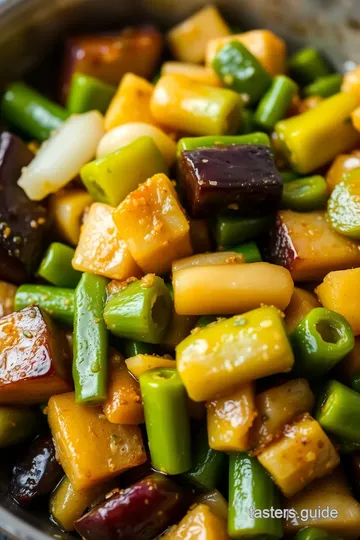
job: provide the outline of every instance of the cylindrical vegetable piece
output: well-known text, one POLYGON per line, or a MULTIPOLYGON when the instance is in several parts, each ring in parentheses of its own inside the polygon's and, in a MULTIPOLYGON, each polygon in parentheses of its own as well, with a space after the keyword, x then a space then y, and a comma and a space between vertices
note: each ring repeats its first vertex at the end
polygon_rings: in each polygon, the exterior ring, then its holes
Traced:
POLYGON ((186 391, 176 369, 172 368, 160 368, 142 374, 139 379, 142 398, 144 406, 145 422, 149 443, 152 467, 167 474, 178 474, 188 471, 191 467, 190 423, 189 422, 186 391))
POLYGON ((101 276, 84 273, 75 291, 74 338, 73 376, 75 388, 75 399, 78 404, 97 404, 102 402, 106 399, 107 393, 108 336, 107 330, 103 317, 103 312, 106 300, 106 291, 108 280, 101 276))
POLYGON ((333 380, 328 383, 320 401, 316 416, 317 419, 323 428, 329 432, 354 442, 360 442, 360 395, 356 392, 337 381, 333 380))
POLYGON ((360 238, 360 169, 356 169, 348 173, 345 179, 336 185, 330 196, 328 204, 328 214, 331 225, 337 232, 346 236, 359 240, 360 238))
POLYGON ((263 304, 275 306, 282 310, 286 308, 290 301, 294 286, 290 273, 283 267, 262 262, 250 265, 244 264, 211 265, 199 267, 191 267, 179 270, 173 273, 174 300, 176 312, 183 315, 224 314, 236 314, 259 307, 263 304))
POLYGON ((144 342, 130 339, 123 340, 122 350, 125 356, 125 358, 129 358, 133 357, 137 355, 150 355, 153 353, 153 349, 152 345, 144 342))
POLYGON ((222 86, 221 82, 214 72, 210 67, 201 66, 192 64, 191 63, 181 62, 168 61, 163 63, 158 78, 153 82, 154 86, 158 81, 161 75, 172 74, 184 75, 193 80, 208 85, 217 87, 222 86))
POLYGON ((242 112, 241 126, 239 131, 243 134, 249 134, 253 133, 256 129, 256 125, 254 116, 254 112, 250 109, 248 109, 244 108, 242 112))
POLYGON ((92 204, 93 199, 88 192, 78 189, 70 189, 60 191, 50 197, 50 213, 54 221, 56 231, 63 240, 72 245, 76 246, 79 240, 82 220, 87 208, 92 204))
POLYGON ((126 360, 126 364, 128 369, 132 374, 135 377, 139 379, 140 375, 148 371, 159 368, 176 368, 176 362, 169 357, 164 357, 147 354, 138 354, 135 356, 131 357, 126 360))
POLYGON ((33 89, 23 83, 18 82, 12 84, 6 91, 2 99, 2 112, 4 116, 10 123, 34 138, 43 141, 49 137, 53 131, 57 129, 61 124, 69 115, 67 111, 55 103, 49 100, 33 89))
POLYGON ((18 288, 15 297, 15 303, 14 305, 15 311, 19 311, 24 308, 31 305, 36 305, 45 311, 55 320, 69 326, 73 326, 74 316, 74 289, 62 288, 44 285, 31 285, 23 285, 18 288))
POLYGON ((204 136, 194 137, 187 137, 179 139, 177 146, 177 155, 179 156, 182 151, 191 150, 202 148, 222 146, 237 145, 245 144, 270 146, 270 140, 267 134, 260 132, 256 132, 243 135, 204 136))
POLYGON ((303 89, 303 94, 308 97, 313 96, 319 96, 325 98, 329 97, 335 94, 340 92, 341 87, 343 78, 341 74, 331 74, 317 79, 312 83, 307 86, 303 89))
POLYGON ((232 247, 232 251, 236 253, 242 254, 245 260, 245 263, 249 263, 262 262, 262 258, 259 250, 255 242, 250 242, 242 244, 232 247))
POLYGON ((66 107, 70 114, 78 114, 90 111, 91 110, 97 110, 103 114, 105 113, 112 98, 116 91, 116 87, 96 78, 80 73, 74 73, 72 77, 66 107))
POLYGON ((170 294, 162 278, 149 274, 142 279, 129 284, 125 289, 114 295, 109 299, 105 307, 104 314, 104 319, 109 330, 117 336, 149 343, 160 343, 165 334, 169 324, 170 320, 172 302, 170 294))
POLYGON ((306 527, 296 534, 295 540, 341 540, 340 536, 329 533, 323 529, 312 527, 306 527))
POLYGON ((277 122, 286 116, 287 109, 293 97, 297 92, 297 84, 285 75, 279 75, 273 79, 271 86, 261 99, 256 110, 254 119, 257 125, 267 131, 271 131, 277 122))
POLYGON ((244 242, 255 238, 270 227, 273 220, 272 216, 249 217, 249 218, 241 216, 236 211, 228 211, 221 214, 216 218, 215 231, 215 237, 218 245, 223 246, 229 246, 233 244, 244 242))
POLYGON ((272 374, 290 371, 293 365, 293 354, 287 338, 279 311, 273 307, 264 307, 209 325, 193 333, 176 347, 177 367, 190 397, 195 401, 204 401, 213 399, 220 395, 225 395, 235 387, 272 374))
POLYGON ((177 75, 166 75, 161 77, 155 88, 151 103, 151 111, 156 121, 173 129, 196 135, 218 135, 235 133, 241 122, 241 96, 231 90, 204 85, 191 80, 185 76, 177 75))
POLYGON ((297 180, 299 178, 299 174, 293 171, 282 171, 281 170, 280 175, 282 178, 284 183, 289 182, 293 180, 297 180))
POLYGON ((42 260, 37 273, 40 277, 58 287, 62 287, 75 288, 79 281, 82 274, 72 267, 72 260, 74 256, 75 250, 68 246, 54 241, 49 247, 42 260))
POLYGON ((295 366, 296 372, 309 378, 324 375, 345 357, 354 348, 354 337, 351 327, 347 321, 343 316, 336 312, 319 307, 311 310, 300 322, 292 333, 290 337, 295 356, 295 366))
POLYGON ((184 475, 189 479, 196 484, 199 484, 209 490, 213 489, 217 486, 223 475, 224 471, 224 467, 227 461, 227 458, 225 453, 214 450, 209 447, 206 427, 204 427, 198 432, 195 443, 195 454, 193 460, 193 467, 184 475))
POLYGON ((107 540, 111 539, 132 540, 147 540, 158 537, 168 526, 180 520, 189 504, 188 493, 166 476, 159 474, 152 474, 124 490, 116 491, 113 496, 101 503, 76 522, 75 526, 78 533, 86 540, 107 540))
POLYGON ((220 252, 206 253, 194 255, 177 260, 172 263, 172 272, 173 274, 178 271, 187 268, 209 266, 224 265, 243 264, 244 260, 243 256, 231 251, 218 251, 220 252))
POLYGON ((35 410, 15 407, 0 406, 0 449, 18 443, 32 435, 36 430, 39 425, 39 417, 35 410))
POLYGON ((301 85, 312 83, 314 80, 329 74, 330 70, 329 66, 325 60, 316 49, 309 47, 296 52, 290 59, 289 64, 290 73, 301 85))
POLYGON ((266 538, 277 539, 283 537, 283 531, 278 490, 268 474, 259 463, 257 459, 244 453, 240 453, 230 456, 229 479, 229 504, 228 527, 229 536, 234 539, 251 538, 266 538), (275 516, 277 509, 279 515, 275 516))
POLYGON ((286 182, 283 187, 282 202, 282 207, 288 209, 305 212, 315 210, 319 210, 324 208, 328 197, 327 185, 323 176, 317 175, 316 175, 305 178, 301 178, 286 182))
POLYGON ((224 45, 217 53, 212 62, 212 66, 218 76, 224 85, 241 94, 245 95, 246 102, 250 105, 256 104, 269 87, 271 83, 271 77, 259 62, 243 44, 237 41, 233 41, 224 45))
POLYGON ((307 174, 331 161, 337 154, 352 149, 359 141, 359 134, 347 120, 357 105, 357 99, 352 94, 339 93, 321 102, 317 107, 299 115, 278 122, 275 127, 282 150, 294 170, 302 174, 307 174))

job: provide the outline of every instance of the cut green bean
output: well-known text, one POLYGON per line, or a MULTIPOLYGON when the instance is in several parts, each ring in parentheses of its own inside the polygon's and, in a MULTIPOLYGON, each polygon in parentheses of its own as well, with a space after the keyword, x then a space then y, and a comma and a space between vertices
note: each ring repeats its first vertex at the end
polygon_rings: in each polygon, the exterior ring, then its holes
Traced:
POLYGON ((230 455, 229 480, 229 500, 228 533, 232 539, 258 538, 265 539, 277 539, 283 537, 283 531, 278 490, 268 474, 260 464, 256 457, 251 457, 244 453, 230 455), (280 517, 274 517, 270 514, 271 510, 274 512, 279 509, 280 517), (260 518, 257 514, 261 514, 260 518))
POLYGON ((48 99, 24 83, 16 82, 9 86, 2 98, 2 113, 5 119, 12 125, 16 127, 30 136, 40 141, 46 140, 51 134, 55 130, 59 128, 61 124, 69 115, 68 111, 48 99))
POLYGON ((342 540, 340 536, 329 533, 322 529, 311 527, 306 527, 297 533, 295 540, 342 540))
POLYGON ((300 178, 299 174, 294 171, 284 171, 280 172, 280 175, 283 180, 284 183, 290 182, 299 178, 300 178))
POLYGON ((37 305, 51 316, 54 320, 72 327, 74 320, 74 289, 62 288, 44 285, 38 285, 26 284, 20 286, 16 292, 14 305, 14 309, 18 311, 30 305, 37 305))
POLYGON ((178 158, 182 151, 199 149, 200 148, 204 148, 220 146, 237 145, 241 145, 245 144, 271 146, 270 139, 267 134, 260 132, 251 133, 242 135, 205 136, 201 137, 187 137, 179 139, 177 146, 177 154, 178 158))
POLYGON ((242 134, 251 134, 256 131, 256 125, 254 116, 254 112, 250 109, 244 108, 242 110, 242 117, 241 124, 239 132, 242 134))
POLYGON ((328 383, 320 400, 316 415, 316 418, 325 431, 332 433, 353 442, 360 443, 360 395, 356 392, 337 381, 333 380, 328 383))
POLYGON ((319 78, 330 74, 330 68, 328 64, 316 49, 308 47, 297 52, 290 58, 289 65, 290 74, 300 85, 307 85, 319 78))
POLYGON ((195 443, 195 450, 192 469, 185 474, 187 479, 209 490, 216 488, 224 473, 224 469, 227 462, 227 455, 221 452, 209 448, 207 431, 206 426, 201 429, 197 435, 195 443))
POLYGON ((353 349, 355 341, 351 327, 345 318, 341 315, 333 311, 321 307, 312 309, 307 315, 305 315, 290 336, 290 340, 295 354, 295 370, 297 374, 310 378, 320 376, 325 374, 337 364, 353 349))
POLYGON ((217 244, 221 246, 229 246, 247 241, 255 238, 258 236, 270 226, 273 218, 270 216, 252 217, 248 218, 238 214, 236 211, 225 211, 216 218, 215 229, 215 236, 217 244))
POLYGON ((150 355, 154 354, 154 349, 151 344, 139 341, 128 339, 122 341, 122 348, 125 358, 130 358, 139 354, 145 354, 150 355))
POLYGON ((62 287, 75 288, 81 277, 81 273, 75 270, 72 266, 72 261, 75 251, 74 249, 62 243, 54 242, 48 248, 41 262, 37 275, 54 285, 58 287, 62 287))
POLYGON ((245 263, 262 262, 262 258, 259 250, 255 242, 250 242, 239 245, 231 247, 231 251, 244 255, 245 263))
POLYGON ((218 76, 225 86, 246 96, 246 102, 250 105, 256 104, 269 87, 271 83, 271 77, 260 63, 243 44, 237 41, 231 41, 223 46, 217 53, 212 63, 212 66, 218 76))
POLYGON ((97 404, 105 401, 107 394, 108 335, 105 323, 103 319, 103 312, 106 300, 106 295, 108 280, 101 276, 84 273, 75 291, 75 308, 73 341, 74 345, 73 374, 76 402, 82 404, 97 404))
POLYGON ((312 83, 308 85, 303 89, 303 93, 305 97, 315 96, 319 96, 325 98, 329 97, 340 92, 343 78, 341 74, 332 74, 330 75, 324 76, 317 79, 312 83))
POLYGON ((351 385, 352 389, 360 394, 360 376, 358 375, 354 376, 353 376, 351 380, 351 385))
POLYGON ((170 322, 172 303, 170 294, 162 278, 155 276, 150 283, 147 275, 143 280, 139 280, 130 284, 123 290, 112 296, 107 303, 104 312, 104 319, 109 330, 117 336, 149 343, 160 343, 165 334, 170 322))
POLYGON ((152 466, 159 471, 172 475, 184 473, 191 468, 191 450, 187 395, 180 377, 176 369, 172 368, 160 368, 143 373, 139 378, 140 388, 144 406, 145 421, 149 444, 152 466))
POLYGON ((326 206, 326 202, 328 198, 327 184, 323 176, 317 175, 308 177, 296 179, 285 183, 283 188, 282 205, 285 208, 301 212, 302 211, 307 212, 309 211, 322 209, 326 206))
POLYGON ((87 112, 93 110, 99 110, 103 115, 106 111, 110 102, 116 91, 116 87, 93 77, 79 73, 75 73, 72 77, 66 106, 70 114, 78 114, 87 112))
POLYGON ((298 88, 295 82, 285 75, 279 75, 274 78, 270 87, 261 99, 257 107, 254 118, 256 125, 265 130, 266 131, 271 131, 277 122, 285 117, 288 108, 292 99, 297 92, 298 88))

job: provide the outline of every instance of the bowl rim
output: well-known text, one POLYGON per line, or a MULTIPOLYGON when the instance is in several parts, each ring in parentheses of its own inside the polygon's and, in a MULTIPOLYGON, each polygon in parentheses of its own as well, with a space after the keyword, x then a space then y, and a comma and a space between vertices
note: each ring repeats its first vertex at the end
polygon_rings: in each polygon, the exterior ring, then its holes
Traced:
POLYGON ((1 506, 0 507, 0 532, 6 535, 9 539, 18 540, 49 540, 49 536, 34 526, 30 524, 21 518, 17 516, 10 511, 1 506))

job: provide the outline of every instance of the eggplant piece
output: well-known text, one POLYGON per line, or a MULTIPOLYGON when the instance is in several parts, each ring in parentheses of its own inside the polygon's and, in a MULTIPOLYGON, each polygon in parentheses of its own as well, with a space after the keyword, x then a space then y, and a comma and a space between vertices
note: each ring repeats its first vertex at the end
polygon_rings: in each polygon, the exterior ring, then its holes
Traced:
POLYGON ((14 283, 20 283, 26 280, 37 267, 43 252, 44 237, 48 227, 48 215, 45 206, 28 198, 23 190, 18 186, 17 182, 20 178, 22 169, 28 165, 34 156, 25 144, 16 136, 8 132, 3 132, 0 136, 0 262, 0 279, 14 283))
POLYGON ((57 328, 47 315, 36 306, 32 306, 1 318, 0 323, 0 404, 39 404, 48 400, 52 395, 72 390, 68 345, 64 334, 61 329, 57 328))
POLYGON ((77 72, 94 77, 113 85, 118 85, 124 73, 130 72, 145 78, 150 78, 153 74, 160 59, 163 47, 163 36, 154 26, 143 26, 141 27, 127 27, 117 34, 79 35, 71 38, 66 42, 61 93, 61 101, 65 105, 72 75, 77 72))
POLYGON ((9 490, 10 494, 17 503, 22 506, 28 506, 42 496, 49 494, 57 485, 64 473, 56 458, 55 447, 50 433, 36 438, 29 447, 26 447, 23 454, 13 468, 11 477, 9 490))
POLYGON ((159 535, 170 525, 181 519, 190 503, 188 499, 188 491, 184 488, 180 487, 167 477, 160 474, 155 473, 138 482, 125 490, 117 491, 109 498, 86 514, 75 523, 75 530, 86 540, 151 540, 159 535))
POLYGON ((229 205, 238 210, 245 216, 268 214, 276 210, 281 200, 283 181, 275 166, 271 152, 267 146, 255 145, 230 145, 213 148, 206 148, 184 151, 181 154, 179 162, 179 186, 187 205, 188 210, 192 217, 208 217, 229 205))

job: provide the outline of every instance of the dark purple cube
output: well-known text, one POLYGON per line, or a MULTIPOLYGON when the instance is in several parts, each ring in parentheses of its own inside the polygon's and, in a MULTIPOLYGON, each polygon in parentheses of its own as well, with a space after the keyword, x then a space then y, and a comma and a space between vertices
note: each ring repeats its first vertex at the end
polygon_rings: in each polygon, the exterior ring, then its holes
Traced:
POLYGON ((193 218, 209 217, 232 204, 245 216, 268 214, 276 210, 281 200, 283 181, 276 167, 269 147, 256 145, 231 145, 212 148, 205 148, 183 151, 179 160, 179 175, 178 182, 188 210, 193 218))

